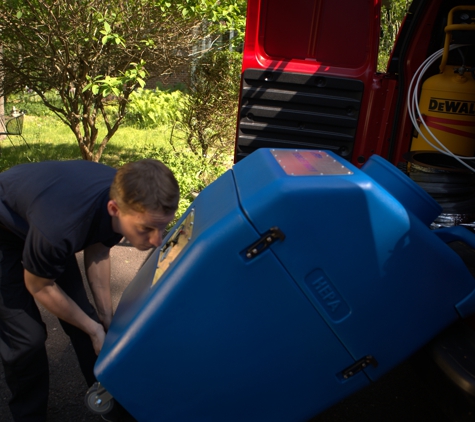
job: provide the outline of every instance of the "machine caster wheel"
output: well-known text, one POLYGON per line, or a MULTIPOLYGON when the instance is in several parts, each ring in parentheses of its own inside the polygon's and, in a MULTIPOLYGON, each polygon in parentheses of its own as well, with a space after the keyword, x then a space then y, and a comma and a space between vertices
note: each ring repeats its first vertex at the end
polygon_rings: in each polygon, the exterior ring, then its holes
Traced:
POLYGON ((110 412, 114 406, 114 400, 112 396, 100 384, 101 383, 96 382, 87 390, 85 398, 85 403, 87 408, 92 412, 99 415, 104 415, 110 412))

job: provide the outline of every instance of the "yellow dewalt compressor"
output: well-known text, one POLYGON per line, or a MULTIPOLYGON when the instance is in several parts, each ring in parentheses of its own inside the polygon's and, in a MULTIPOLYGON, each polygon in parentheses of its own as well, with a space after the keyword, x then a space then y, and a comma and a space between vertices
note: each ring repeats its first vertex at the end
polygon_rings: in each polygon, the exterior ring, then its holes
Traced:
POLYGON ((475 6, 457 6, 450 10, 445 31, 445 42, 444 47, 427 58, 416 72, 410 84, 407 102, 408 112, 415 129, 415 134, 412 140, 411 150, 408 155, 408 176, 425 190, 442 206, 443 212, 432 224, 433 228, 457 225, 464 225, 475 231, 475 154, 475 69, 466 65, 466 55, 475 44, 475 20, 475 6), (427 70, 440 58, 439 74, 429 77, 420 88, 420 84, 427 70), (457 50, 462 60, 462 64, 448 64, 450 50, 457 50))
POLYGON ((451 45, 453 31, 475 31, 475 19, 470 11, 475 11, 475 6, 459 6, 452 9, 448 16, 448 23, 445 29, 445 44, 443 49, 432 56, 423 64, 413 80, 414 96, 417 95, 419 81, 430 65, 442 55, 440 66, 440 73, 429 78, 423 83, 418 107, 414 97, 410 98, 411 104, 409 109, 413 114, 416 133, 412 141, 411 151, 430 150, 450 155, 454 154, 463 157, 471 157, 475 155, 475 83, 474 70, 463 66, 447 65, 449 50, 463 47, 468 44, 451 45), (457 17, 454 23, 454 13, 457 17))

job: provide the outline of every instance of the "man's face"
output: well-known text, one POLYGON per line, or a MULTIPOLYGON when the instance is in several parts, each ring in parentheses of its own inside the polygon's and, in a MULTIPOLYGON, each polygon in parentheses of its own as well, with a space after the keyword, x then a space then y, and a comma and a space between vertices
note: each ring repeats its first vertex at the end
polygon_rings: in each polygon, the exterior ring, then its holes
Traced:
POLYGON ((140 250, 146 250, 151 248, 160 246, 162 242, 162 236, 164 231, 168 225, 173 219, 175 214, 166 215, 161 212, 138 212, 131 210, 125 213, 119 209, 115 201, 110 200, 108 204, 108 209, 109 213, 113 218, 113 229, 127 238, 128 241, 136 248, 140 250))

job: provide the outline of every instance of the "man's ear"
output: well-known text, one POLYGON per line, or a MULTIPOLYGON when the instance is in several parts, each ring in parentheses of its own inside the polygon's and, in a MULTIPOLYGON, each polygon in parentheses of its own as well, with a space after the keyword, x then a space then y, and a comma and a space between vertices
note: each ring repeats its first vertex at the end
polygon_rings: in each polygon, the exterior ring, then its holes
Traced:
POLYGON ((109 215, 113 217, 117 217, 119 213, 119 208, 115 200, 109 200, 107 204, 107 208, 109 215))

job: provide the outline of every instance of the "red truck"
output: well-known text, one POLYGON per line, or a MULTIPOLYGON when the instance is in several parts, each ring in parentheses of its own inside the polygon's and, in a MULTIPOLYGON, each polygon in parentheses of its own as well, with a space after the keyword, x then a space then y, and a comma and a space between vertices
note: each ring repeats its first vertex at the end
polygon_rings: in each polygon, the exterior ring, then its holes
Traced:
MULTIPOLYGON (((249 0, 243 63, 242 85, 236 142, 236 161, 260 147, 309 148, 330 150, 361 167, 373 153, 380 155, 397 165, 405 165, 415 133, 407 102, 417 83, 435 76, 439 78, 441 60, 445 60, 445 72, 451 73, 447 81, 433 82, 429 97, 433 99, 422 113, 432 115, 428 123, 431 128, 437 127, 443 136, 456 138, 452 143, 470 144, 464 155, 474 155, 474 117, 475 83, 472 77, 475 5, 474 1, 442 0, 414 0, 404 21, 385 74, 376 71, 380 31, 381 2, 361 0, 321 1, 296 0, 290 3, 284 0, 249 0), (422 75, 420 67, 436 52, 440 60, 430 63, 422 75), (450 51, 443 57, 445 43, 464 46, 450 51)), ((417 149, 434 150, 428 143, 418 142, 417 149)), ((454 154, 461 148, 454 148, 454 154)))
MULTIPOLYGON (((385 72, 376 71, 380 33, 381 0, 353 0, 248 0, 247 23, 243 62, 240 100, 235 148, 235 163, 260 148, 285 148, 330 150, 361 168, 373 154, 380 155, 398 167, 442 205, 443 212, 431 226, 435 229, 445 226, 463 225, 472 230, 475 224, 475 182, 474 178, 475 134, 475 2, 471 0, 414 0, 404 20, 385 72)), ((415 358, 424 375, 440 394, 437 399, 452 420, 473 420, 475 409, 475 336, 470 321, 463 321, 441 335, 415 358)), ((452 244, 474 275, 475 252, 461 243, 452 244)))

